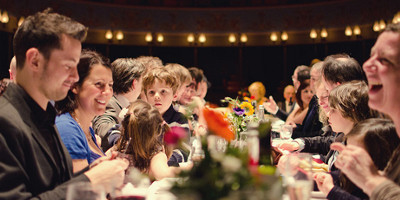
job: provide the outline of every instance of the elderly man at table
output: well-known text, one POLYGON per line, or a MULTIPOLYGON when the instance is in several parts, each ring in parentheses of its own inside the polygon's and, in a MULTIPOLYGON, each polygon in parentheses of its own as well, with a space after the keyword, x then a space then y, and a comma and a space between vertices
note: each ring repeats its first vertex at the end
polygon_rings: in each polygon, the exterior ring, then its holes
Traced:
MULTIPOLYGON (((363 66, 369 85, 369 106, 390 116, 394 121, 397 132, 400 138, 400 105, 398 102, 400 95, 398 87, 400 84, 400 23, 389 25, 379 36, 375 44, 372 48, 370 58, 365 62, 363 66)), ((400 199, 400 146, 393 152, 392 157, 383 173, 379 172, 375 166, 371 158, 366 151, 359 147, 351 145, 346 146, 335 143, 330 147, 341 152, 340 153, 335 164, 348 178, 370 196, 370 199, 400 199)))
POLYGON ((57 130, 54 125, 56 111, 48 101, 63 99, 72 85, 78 80, 77 67, 81 51, 81 42, 86 37, 87 28, 81 24, 66 17, 47 10, 28 17, 17 30, 14 36, 14 51, 16 56, 17 66, 16 84, 10 84, 4 95, 0 98, 0 184, 0 199, 65 199, 68 184, 81 181, 90 182, 95 185, 104 184, 110 186, 115 183, 117 187, 123 182, 124 172, 128 165, 126 161, 119 159, 103 159, 95 166, 74 176, 72 172, 72 164, 70 155, 61 141, 57 130))

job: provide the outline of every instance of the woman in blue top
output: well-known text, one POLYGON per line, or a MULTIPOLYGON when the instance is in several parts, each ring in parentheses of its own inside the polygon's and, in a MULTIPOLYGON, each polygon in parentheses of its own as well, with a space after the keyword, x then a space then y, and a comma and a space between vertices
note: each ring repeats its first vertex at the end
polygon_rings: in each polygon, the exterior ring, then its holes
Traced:
POLYGON ((95 116, 105 113, 106 106, 111 97, 113 92, 112 88, 113 82, 110 64, 108 59, 93 51, 83 50, 80 59, 78 66, 79 81, 73 84, 65 99, 56 103, 56 109, 61 113, 56 119, 56 125, 59 131, 61 137, 73 160, 73 171, 77 172, 83 169, 98 158, 104 155, 96 140, 94 132, 91 126, 91 122, 95 116))

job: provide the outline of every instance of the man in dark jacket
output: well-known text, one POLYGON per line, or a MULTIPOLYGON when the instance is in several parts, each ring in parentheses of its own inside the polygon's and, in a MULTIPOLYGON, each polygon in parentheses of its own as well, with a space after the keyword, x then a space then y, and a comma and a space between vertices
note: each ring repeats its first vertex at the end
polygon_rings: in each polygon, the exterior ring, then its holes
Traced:
POLYGON ((14 50, 17 62, 17 69, 16 84, 11 83, 4 95, 0 99, 0 199, 65 199, 68 184, 81 181, 90 182, 95 185, 103 184, 119 186, 123 182, 124 171, 129 163, 121 159, 116 160, 104 159, 91 169, 87 169, 74 176, 72 172, 72 166, 71 157, 60 139, 58 132, 54 125, 56 112, 49 100, 60 100, 65 98, 70 88, 78 79, 77 66, 81 51, 81 42, 86 37, 87 28, 81 24, 67 17, 55 13, 51 13, 47 10, 26 18, 22 25, 17 30, 14 37, 14 50))

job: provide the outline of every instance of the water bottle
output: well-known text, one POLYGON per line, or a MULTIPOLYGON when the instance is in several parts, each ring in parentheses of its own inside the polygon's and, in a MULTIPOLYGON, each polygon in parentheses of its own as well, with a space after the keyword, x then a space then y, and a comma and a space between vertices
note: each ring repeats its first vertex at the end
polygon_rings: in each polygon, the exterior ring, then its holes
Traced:
POLYGON ((254 123, 252 123, 248 125, 247 136, 247 144, 249 156, 249 164, 253 166, 256 165, 258 165, 259 161, 259 156, 260 152, 259 145, 259 139, 258 124, 254 123))
POLYGON ((259 120, 260 124, 261 123, 265 121, 264 114, 265 114, 264 111, 265 113, 264 109, 264 105, 259 105, 259 110, 258 108, 257 116, 259 120))
MULTIPOLYGON (((252 107, 253 105, 254 110, 258 109, 257 108, 257 101, 253 100, 251 102, 252 107)), ((255 113, 254 112, 254 114, 255 114, 255 113)))

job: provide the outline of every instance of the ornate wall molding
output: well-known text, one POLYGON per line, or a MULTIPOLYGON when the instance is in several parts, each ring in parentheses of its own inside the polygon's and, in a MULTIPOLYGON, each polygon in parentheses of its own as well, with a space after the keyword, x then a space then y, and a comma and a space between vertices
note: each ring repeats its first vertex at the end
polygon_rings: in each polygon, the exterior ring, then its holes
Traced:
POLYGON ((291 31, 301 31, 324 27, 329 28, 336 28, 351 25, 370 24, 379 19, 391 19, 396 12, 400 10, 400 1, 394 0, 386 0, 381 1, 375 0, 341 0, 337 1, 302 5, 268 7, 250 8, 160 8, 125 6, 109 6, 102 4, 69 0, 19 0, 13 1, 5 0, 1 0, 0 9, 5 9, 16 16, 25 16, 47 8, 51 7, 56 11, 72 17, 93 29, 110 29, 127 31, 132 32, 144 32, 148 31, 155 32, 178 33, 196 32, 215 33, 238 32, 264 32, 288 30, 291 31))

